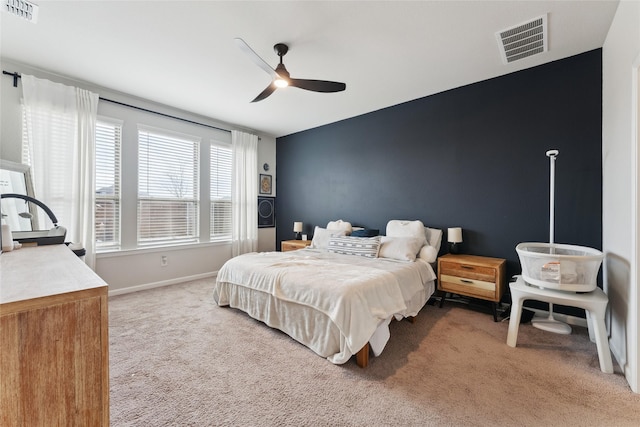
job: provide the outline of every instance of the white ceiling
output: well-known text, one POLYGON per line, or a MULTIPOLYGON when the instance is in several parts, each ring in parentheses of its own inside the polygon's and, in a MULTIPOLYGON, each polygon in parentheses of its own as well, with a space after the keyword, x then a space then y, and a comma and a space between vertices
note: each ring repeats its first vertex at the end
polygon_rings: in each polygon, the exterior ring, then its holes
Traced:
POLYGON ((38 22, 34 24, 1 12, 1 57, 100 86, 157 102, 278 137, 348 118, 457 87, 491 78, 602 47, 618 4, 617 0, 593 1, 303 1, 228 1, 56 1, 34 0, 39 6, 38 22), (270 83, 270 77, 250 60, 234 43, 234 37, 241 37, 274 68, 278 59, 272 48, 275 43, 284 42, 291 48, 283 60, 292 77, 346 82, 346 91, 332 94, 316 93, 293 88, 279 89, 263 102, 249 102, 270 83), (528 21, 548 13, 549 51, 506 65, 502 63, 495 35, 497 31, 528 21))

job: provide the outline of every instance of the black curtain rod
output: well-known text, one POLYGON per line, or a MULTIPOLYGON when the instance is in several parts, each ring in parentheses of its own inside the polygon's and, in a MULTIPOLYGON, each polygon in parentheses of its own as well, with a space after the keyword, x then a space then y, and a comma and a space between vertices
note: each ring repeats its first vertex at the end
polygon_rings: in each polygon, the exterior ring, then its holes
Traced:
MULTIPOLYGON (((100 100, 112 103, 131 108, 165 117, 182 121, 189 123, 206 127, 227 132, 230 132, 230 130, 202 123, 179 117, 144 108, 109 99, 101 97, 99 97, 100 100)), ((3 75, 8 75, 13 77, 13 86, 16 87, 18 86, 18 80, 22 76, 18 73, 14 72, 10 72, 3 70, 3 75)))
POLYGON ((140 107, 117 101, 101 97, 99 97, 100 100, 131 108, 141 111, 150 113, 173 119, 179 120, 185 122, 210 128, 227 132, 231 132, 230 130, 202 123, 179 117, 171 115, 148 109, 140 107))
POLYGON ((18 86, 18 79, 21 78, 21 75, 15 72, 12 73, 7 71, 3 70, 3 75, 8 75, 13 77, 13 86, 16 87, 18 86))

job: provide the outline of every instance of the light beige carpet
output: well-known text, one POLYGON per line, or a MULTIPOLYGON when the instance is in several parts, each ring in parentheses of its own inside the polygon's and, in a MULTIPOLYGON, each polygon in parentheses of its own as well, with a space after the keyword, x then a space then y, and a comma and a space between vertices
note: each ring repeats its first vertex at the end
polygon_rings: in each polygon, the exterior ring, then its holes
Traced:
POLYGON ((537 330, 529 324, 521 325, 517 349, 506 346, 507 322, 494 323, 491 315, 458 305, 426 306, 413 324, 406 321, 391 323, 391 338, 382 356, 372 359, 369 368, 361 369, 352 361, 344 365, 334 365, 286 336, 234 309, 219 307, 212 300, 212 278, 110 298, 110 337, 111 425, 116 426, 206 426, 229 425, 254 426, 403 426, 435 425, 454 426, 640 426, 640 395, 632 393, 617 366, 615 375, 601 373, 595 345, 589 341, 586 328, 574 327, 574 334, 565 336, 537 330))

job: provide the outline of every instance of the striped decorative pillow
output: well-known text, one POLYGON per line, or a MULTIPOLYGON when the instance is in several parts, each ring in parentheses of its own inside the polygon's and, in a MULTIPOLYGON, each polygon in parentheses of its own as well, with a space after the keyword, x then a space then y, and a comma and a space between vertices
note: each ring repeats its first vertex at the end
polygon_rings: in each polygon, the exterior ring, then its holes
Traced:
POLYGON ((371 258, 377 258, 380 246, 380 236, 370 237, 333 236, 329 239, 328 250, 330 252, 341 254, 361 256, 371 258))

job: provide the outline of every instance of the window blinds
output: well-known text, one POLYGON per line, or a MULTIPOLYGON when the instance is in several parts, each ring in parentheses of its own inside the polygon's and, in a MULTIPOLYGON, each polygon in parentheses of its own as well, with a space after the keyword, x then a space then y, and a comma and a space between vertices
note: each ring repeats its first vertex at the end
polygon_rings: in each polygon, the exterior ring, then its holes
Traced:
POLYGON ((231 224, 232 214, 231 193, 232 159, 232 149, 225 147, 211 145, 210 150, 210 198, 211 202, 210 237, 211 241, 227 240, 231 239, 231 224))
POLYGON ((138 134, 138 206, 137 213, 138 245, 197 241, 198 237, 198 184, 199 142, 198 138, 139 127, 138 134))
POLYGON ((120 209, 121 205, 120 176, 121 124, 99 120, 96 124, 95 175, 96 194, 95 219, 95 226, 96 248, 100 249, 115 248, 120 246, 120 209))

